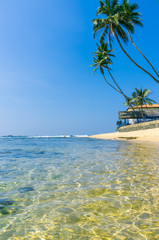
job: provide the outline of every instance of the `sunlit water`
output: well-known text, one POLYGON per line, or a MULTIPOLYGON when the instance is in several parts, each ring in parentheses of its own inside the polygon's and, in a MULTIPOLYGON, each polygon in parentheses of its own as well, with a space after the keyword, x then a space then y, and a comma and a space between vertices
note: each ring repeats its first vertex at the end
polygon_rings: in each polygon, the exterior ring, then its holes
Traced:
POLYGON ((58 239, 62 240, 77 239, 85 240, 112 239, 140 240, 145 239, 159 239, 159 149, 157 146, 120 141, 113 141, 95 140, 87 138, 8 138, 0 138, 0 240, 27 239, 58 239))

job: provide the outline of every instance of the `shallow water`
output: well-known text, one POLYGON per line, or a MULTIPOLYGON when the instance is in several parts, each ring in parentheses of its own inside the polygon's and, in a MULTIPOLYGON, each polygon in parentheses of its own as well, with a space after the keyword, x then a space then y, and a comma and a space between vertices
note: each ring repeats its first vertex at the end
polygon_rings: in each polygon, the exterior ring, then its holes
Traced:
POLYGON ((89 240, 112 239, 154 239, 159 239, 159 150, 157 146, 120 141, 111 141, 97 140, 85 138, 37 138, 8 137, 0 139, 0 240, 13 239, 58 239, 62 240, 73 239, 89 240))

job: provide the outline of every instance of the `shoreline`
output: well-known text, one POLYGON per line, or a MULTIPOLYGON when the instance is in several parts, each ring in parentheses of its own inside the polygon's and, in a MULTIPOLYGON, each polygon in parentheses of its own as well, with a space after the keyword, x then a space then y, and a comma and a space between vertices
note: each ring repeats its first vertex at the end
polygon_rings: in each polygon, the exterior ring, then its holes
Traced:
POLYGON ((153 128, 155 129, 150 129, 142 130, 127 132, 115 132, 111 133, 99 134, 88 136, 91 138, 99 139, 112 140, 118 140, 123 141, 123 140, 135 142, 141 142, 148 143, 159 144, 159 128, 153 128))

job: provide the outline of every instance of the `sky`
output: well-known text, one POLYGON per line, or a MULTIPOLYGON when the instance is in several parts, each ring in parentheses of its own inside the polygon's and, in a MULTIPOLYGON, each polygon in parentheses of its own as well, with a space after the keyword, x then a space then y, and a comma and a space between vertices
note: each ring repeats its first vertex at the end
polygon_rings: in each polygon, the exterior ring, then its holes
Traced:
MULTIPOLYGON (((92 64, 92 54, 96 49, 96 44, 99 38, 93 39, 92 24, 91 20, 96 18, 96 11, 99 4, 99 0, 6 0, 4 1, 0 0, 0 135, 45 135, 74 134, 91 134, 111 132, 116 130, 116 122, 118 119, 118 110, 126 110, 123 104, 124 100, 122 96, 105 84, 100 72, 92 73, 93 69, 89 66, 92 64)), ((139 10, 142 14, 144 28, 137 27, 133 36, 133 39, 142 52, 149 58, 159 72, 158 60, 159 50, 158 44, 159 40, 158 22, 159 4, 159 0, 146 1, 140 0, 136 1, 140 6, 139 10)), ((140 88, 149 88, 152 92, 151 97, 159 103, 159 85, 148 76, 131 63, 114 40, 113 44, 115 51, 116 58, 112 67, 112 72, 115 78, 125 92, 129 95, 133 92, 135 87, 140 88)), ((130 44, 126 47, 127 51, 143 66, 151 71, 148 65, 130 44)))

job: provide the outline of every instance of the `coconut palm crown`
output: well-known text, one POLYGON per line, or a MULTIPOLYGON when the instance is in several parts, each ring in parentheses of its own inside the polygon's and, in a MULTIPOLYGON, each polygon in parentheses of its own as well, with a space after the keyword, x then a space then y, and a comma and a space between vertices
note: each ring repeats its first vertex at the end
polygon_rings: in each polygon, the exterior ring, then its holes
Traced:
POLYGON ((135 25, 144 26, 141 22, 141 14, 137 12, 133 12, 137 9, 138 9, 138 5, 136 4, 129 4, 128 0, 123 0, 123 4, 119 5, 119 1, 117 0, 106 0, 102 1, 100 0, 100 6, 97 11, 97 16, 101 15, 104 17, 102 18, 93 19, 93 25, 94 37, 98 31, 103 30, 103 32, 100 38, 100 41, 105 39, 105 38, 107 34, 108 38, 110 46, 111 46, 112 37, 116 34, 124 41, 124 43, 128 42, 128 38, 127 34, 125 30, 129 30, 132 33, 134 33, 134 29, 135 25))
POLYGON ((124 0, 122 4, 121 4, 119 8, 119 12, 120 18, 119 17, 120 23, 120 24, 124 26, 126 30, 132 32, 130 33, 134 33, 134 29, 136 25, 143 27, 141 16, 141 13, 140 13, 136 11, 139 7, 138 8, 138 4, 135 3, 131 4, 130 5, 129 0, 124 0))
POLYGON ((124 101, 124 105, 126 106, 129 105, 130 107, 130 104, 133 106, 151 105, 153 104, 151 103, 156 103, 156 102, 148 97, 148 95, 152 94, 151 93, 150 90, 149 91, 146 87, 144 90, 142 88, 140 89, 135 88, 135 90, 132 94, 132 97, 128 97, 128 100, 127 98, 125 103, 124 101))
MULTIPOLYGON (((118 2, 118 0, 106 0, 102 1, 100 0, 100 6, 97 11, 97 16, 101 15, 104 17, 102 18, 93 19, 93 24, 94 38, 96 34, 96 33, 100 31, 101 30, 103 31, 100 38, 100 41, 102 41, 105 39, 106 35, 108 36, 108 40, 111 47, 112 49, 112 38, 115 33, 116 32, 121 39, 126 43, 128 40, 127 34, 120 23, 121 14, 122 10, 119 5, 118 2)), ((123 22, 124 24, 124 19, 123 22)))
MULTIPOLYGON (((128 43, 128 38, 127 33, 127 31, 131 40, 132 41, 130 33, 134 33, 134 27, 137 25, 142 26, 141 20, 140 16, 142 15, 135 10, 139 7, 138 6, 137 4, 129 4, 129 0, 123 0, 123 4, 120 5, 118 0, 100 0, 100 6, 97 11, 97 16, 102 15, 102 18, 97 18, 92 20, 93 24, 93 29, 94 37, 99 31, 103 31, 100 37, 100 42, 106 41, 105 40, 106 36, 108 38, 108 42, 112 50, 112 40, 114 36, 125 55, 139 68, 147 74, 159 84, 159 80, 158 80, 149 72, 142 67, 132 59, 132 58, 126 51, 123 47, 120 41, 120 38, 124 43, 128 43)), ((152 65, 151 66, 157 75, 157 73, 155 70, 152 65)))
POLYGON ((110 69, 109 65, 113 64, 112 63, 111 57, 115 57, 116 56, 111 53, 115 50, 110 49, 112 50, 109 50, 108 48, 108 44, 103 42, 101 42, 101 45, 98 45, 97 43, 97 50, 98 51, 94 52, 93 62, 94 64, 90 66, 94 66, 95 68, 93 72, 95 72, 98 68, 99 67, 101 72, 103 73, 104 72, 104 68, 106 69, 110 69))
POLYGON ((103 76, 106 83, 110 86, 116 91, 124 96, 125 99, 127 99, 127 97, 118 84, 115 80, 111 72, 111 68, 108 66, 112 64, 112 62, 111 57, 115 57, 116 56, 112 54, 113 50, 111 48, 109 51, 108 47, 108 43, 103 43, 105 42, 101 41, 101 45, 98 45, 97 43, 97 50, 94 54, 93 60, 93 64, 90 66, 94 66, 95 68, 93 72, 94 72, 99 68, 103 76), (104 71, 105 69, 107 70, 112 80, 115 85, 114 87, 107 79, 106 79, 104 71))
POLYGON ((156 103, 156 102, 148 97, 149 94, 151 93, 150 90, 149 91, 146 87, 144 90, 142 88, 140 89, 135 88, 135 92, 132 94, 133 98, 134 105, 137 106, 141 105, 141 106, 145 104, 152 105, 152 103, 156 103))
POLYGON ((138 5, 135 3, 131 4, 130 5, 129 0, 124 0, 122 5, 120 7, 120 22, 124 24, 126 28, 131 42, 140 54, 144 57, 147 62, 151 67, 157 76, 158 78, 159 76, 159 74, 158 73, 152 64, 148 59, 139 49, 134 42, 132 38, 131 33, 134 33, 134 29, 136 25, 140 26, 142 27, 143 25, 141 21, 142 21, 141 17, 141 13, 135 11, 138 9, 138 5), (128 28, 127 26, 128 24, 128 28))
POLYGON ((113 50, 111 49, 110 51, 108 48, 108 44, 103 42, 102 40, 101 45, 98 45, 97 43, 97 50, 98 51, 94 52, 93 63, 91 66, 95 67, 94 71, 92 72, 94 72, 99 68, 101 73, 103 76, 106 83, 110 86, 116 91, 120 93, 120 90, 115 87, 108 81, 107 80, 104 73, 104 69, 107 69, 109 73, 111 68, 108 66, 112 64, 112 62, 111 57, 115 57, 116 56, 112 54, 113 50))

